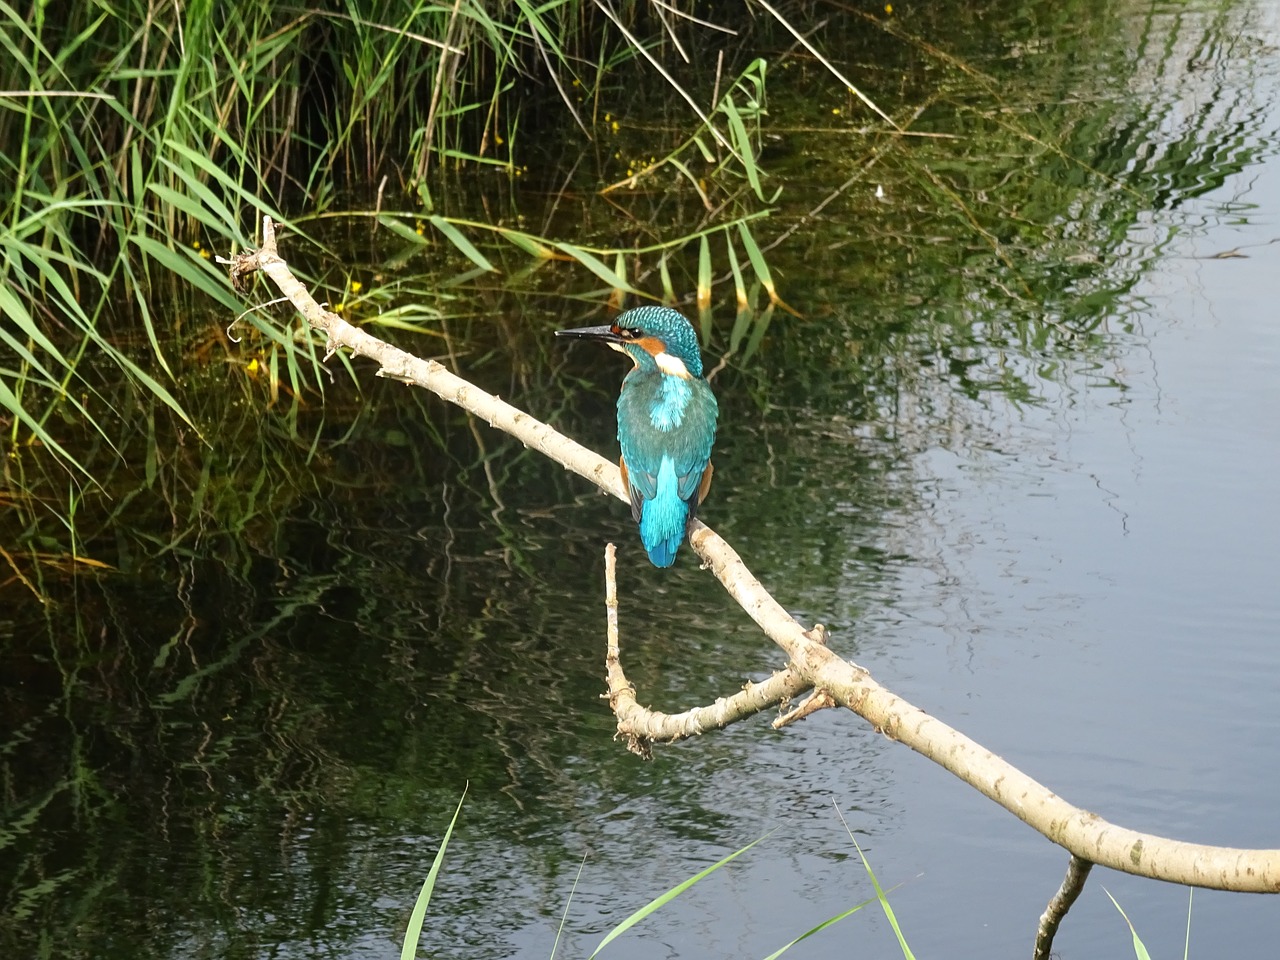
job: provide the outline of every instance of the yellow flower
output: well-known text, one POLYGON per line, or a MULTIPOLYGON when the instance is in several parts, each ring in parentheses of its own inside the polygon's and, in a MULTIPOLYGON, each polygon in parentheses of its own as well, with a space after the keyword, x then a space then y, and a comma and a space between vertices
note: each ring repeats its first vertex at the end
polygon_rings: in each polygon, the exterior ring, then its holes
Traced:
POLYGON ((350 283, 350 291, 357 294, 361 291, 363 286, 361 282, 353 279, 350 283))
POLYGON ((886 14, 893 14, 893 9, 891 3, 886 3, 884 9, 886 14))
POLYGON ((841 115, 841 108, 833 108, 832 110, 832 114, 835 115, 841 115))
POLYGON ((612 132, 616 133, 619 131, 620 127, 619 123, 616 121, 611 121, 611 128, 612 132))

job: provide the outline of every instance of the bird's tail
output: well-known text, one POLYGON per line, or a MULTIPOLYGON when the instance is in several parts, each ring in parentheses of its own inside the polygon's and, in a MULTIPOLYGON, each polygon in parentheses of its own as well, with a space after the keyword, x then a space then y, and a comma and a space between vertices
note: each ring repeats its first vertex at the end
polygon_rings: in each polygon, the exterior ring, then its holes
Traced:
POLYGON ((640 533, 642 542, 651 561, 655 566, 664 568, 672 565, 679 547, 684 539, 690 511, 689 504, 679 497, 674 471, 664 463, 665 469, 659 472, 655 496, 643 503, 640 521, 640 533))
POLYGON ((687 505, 678 500, 681 515, 674 524, 654 522, 646 525, 645 520, 657 511, 653 500, 645 505, 645 513, 641 523, 641 539, 651 562, 656 566, 662 568, 670 567, 674 562, 677 551, 684 538, 687 521, 687 505))

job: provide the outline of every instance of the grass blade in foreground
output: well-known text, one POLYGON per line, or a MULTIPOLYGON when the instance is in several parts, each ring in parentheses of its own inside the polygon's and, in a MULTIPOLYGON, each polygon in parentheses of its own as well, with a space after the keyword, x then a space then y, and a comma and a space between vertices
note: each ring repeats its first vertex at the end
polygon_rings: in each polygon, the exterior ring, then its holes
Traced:
POLYGON ((914 956, 907 943, 885 892, 874 873, 870 864, 848 825, 837 805, 836 811, 850 838, 858 852, 863 864, 876 892, 876 898, 880 903, 883 911, 898 940, 901 951, 905 960, 915 960, 914 956))
POLYGON ((605 946, 624 932, 687 890, 703 878, 727 864, 771 835, 766 834, 674 887, 635 912, 607 934, 590 956, 589 960, 592 960, 601 953, 605 946))
POLYGON ((1133 925, 1119 904, 1105 887, 1103 889, 1129 927, 1132 936, 1135 953, 1137 960, 1151 960, 1150 955, 1145 946, 1137 934, 1133 925))
POLYGON ((874 902, 878 898, 870 898, 843 912, 826 920, 797 937, 769 956, 764 960, 775 960, 782 955, 793 946, 809 937, 855 913, 874 902))
POLYGON ((580 863, 578 871, 562 914, 549 960, 554 960, 568 917, 569 910, 572 902, 573 896, 579 884, 586 861, 586 853, 580 863))
POLYGON ((414 960, 427 907, 429 903, 448 843, 465 799, 466 788, 443 838, 428 875, 419 894, 406 929, 401 954, 401 960, 414 960))
POLYGON ((915 960, 914 955, 907 943, 885 892, 879 883, 864 853, 850 831, 850 837, 857 849, 867 873, 877 894, 876 898, 879 902, 887 919, 895 933, 905 960, 915 960))

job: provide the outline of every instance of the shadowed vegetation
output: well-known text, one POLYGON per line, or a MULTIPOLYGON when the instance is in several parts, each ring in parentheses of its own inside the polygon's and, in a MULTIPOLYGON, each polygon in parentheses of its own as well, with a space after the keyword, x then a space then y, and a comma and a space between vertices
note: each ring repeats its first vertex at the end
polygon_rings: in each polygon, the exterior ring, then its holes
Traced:
MULTIPOLYGON (((936 410, 994 390, 1030 403, 1037 379, 1108 343, 1106 307, 1139 276, 1126 254, 1130 227, 1153 198, 1167 204, 1210 188, 1253 150, 1248 122, 1228 136, 1234 104, 1199 115, 1162 148, 1132 161, 1145 137, 1181 116, 1172 99, 1144 113, 1063 93, 1073 77, 1057 60, 1039 68, 1034 84, 1007 83, 1046 35, 1115 48, 1160 46, 1093 4, 1011 23, 997 41, 976 30, 963 55, 930 39, 932 12, 910 21, 828 5, 726 9, 714 28, 655 4, 385 4, 324 11, 271 4, 35 7, 32 17, 0 3, 8 53, 0 82, 1 245, 0 410, 7 412, 9 515, 1 537, 12 586, 41 597, 39 565, 82 570, 87 560, 119 567, 120 520, 135 518, 143 552, 200 541, 203 530, 240 531, 296 499, 295 480, 390 409, 363 390, 343 356, 321 368, 324 346, 290 313, 230 287, 212 255, 248 245, 263 212, 284 220, 291 261, 343 314, 473 374, 499 392, 544 395, 550 365, 562 383, 571 357, 547 354, 546 328, 640 295, 682 305, 695 319, 715 370, 728 370, 765 423, 787 424, 796 392, 815 401, 854 382, 852 420, 884 420, 908 383, 922 384, 936 410), (779 301, 778 284, 811 261, 827 265, 787 293, 806 320, 779 301), (1217 143, 1208 173, 1186 174, 1189 150, 1217 143), (845 79, 891 94, 873 107, 845 79), (858 309, 867 289, 885 305, 875 316, 858 309), (808 22, 824 26, 802 46, 794 31, 808 22), (145 516, 167 516, 163 537, 145 516), (782 370, 795 390, 773 389, 782 370)), ((501 483, 487 457, 485 487, 499 501, 501 483)))
MULTIPOLYGON (((38 442, 91 481, 102 468, 85 466, 67 419, 109 445, 121 442, 113 381, 122 378, 199 434, 209 427, 192 413, 200 401, 183 388, 191 357, 221 356, 263 372, 273 403, 284 388, 294 398, 325 387, 310 334, 259 311, 248 313, 230 341, 202 322, 212 306, 223 328, 243 307, 210 257, 251 243, 260 214, 270 213, 306 236, 334 215, 361 220, 393 269, 429 251, 435 288, 495 273, 510 276, 559 259, 578 265, 582 281, 619 293, 633 289, 635 263, 662 276, 649 293, 675 298, 668 258, 710 236, 722 238, 767 279, 767 269, 747 224, 767 211, 756 156, 765 91, 764 61, 718 79, 719 94, 690 112, 669 154, 630 158, 604 153, 620 129, 607 104, 662 46, 697 39, 693 22, 639 3, 605 15, 596 4, 378 3, 325 11, 269 3, 195 4, 34 5, 32 15, 0 3, 6 57, 0 71, 0 219, 4 364, 0 392, 12 443, 38 442), (480 220, 463 217, 490 196, 511 211, 511 182, 536 169, 541 190, 575 171, 548 165, 548 141, 569 130, 613 174, 626 165, 631 185, 671 169, 700 209, 683 234, 653 234, 645 209, 588 231, 546 219, 541 233, 522 228, 523 216, 488 211, 480 220)), ((359 307, 380 309, 382 322, 417 329, 438 319, 413 282, 386 287, 338 279, 333 300, 341 303, 362 290, 359 307)), ((623 213, 636 205, 625 197, 612 203, 623 213)), ((603 168, 592 163, 586 176, 598 182, 603 168)))
MULTIPOLYGON (((190 4, 0 7, 7 49, 0 101, 0 246, 5 250, 0 298, 0 409, 7 413, 6 479, 15 509, 2 539, 15 580, 37 596, 32 564, 77 565, 78 547, 158 493, 182 543, 205 529, 243 530, 242 490, 279 491, 256 464, 278 460, 280 483, 376 415, 344 357, 320 367, 324 348, 295 316, 230 288, 212 255, 248 245, 264 212, 288 225, 290 260, 346 315, 483 378, 491 364, 494 390, 530 389, 550 362, 542 332, 568 310, 591 315, 628 297, 653 297, 694 312, 705 345, 761 411, 787 407, 771 387, 781 369, 807 398, 845 382, 859 383, 857 419, 892 411, 905 384, 944 370, 948 389, 930 399, 941 408, 995 390, 1029 403, 1036 383, 1079 351, 1107 350, 1106 307, 1140 275, 1123 255, 1141 210, 1208 190, 1253 150, 1249 123, 1232 126, 1233 103, 1198 115, 1160 149, 1133 160, 1145 136, 1182 116, 1172 99, 1142 114, 1072 94, 1069 68, 1055 60, 1024 87, 1008 81, 1049 36, 1120 49, 1160 45, 1095 3, 1014 21, 995 39, 975 29, 963 54, 932 40, 934 11, 904 22, 888 11, 823 4, 730 7, 712 26, 664 4, 385 3, 323 11, 275 4, 190 4), (779 300, 780 277, 816 260, 828 266, 788 294, 806 321, 779 300), (1185 173, 1194 144, 1217 144, 1208 173, 1185 173), (887 309, 868 317, 856 304, 872 288, 887 309), (235 477, 229 502, 210 495, 219 476, 235 477), (996 351, 972 349, 977 329, 996 351)), ((999 16, 998 4, 959 17, 999 16)))

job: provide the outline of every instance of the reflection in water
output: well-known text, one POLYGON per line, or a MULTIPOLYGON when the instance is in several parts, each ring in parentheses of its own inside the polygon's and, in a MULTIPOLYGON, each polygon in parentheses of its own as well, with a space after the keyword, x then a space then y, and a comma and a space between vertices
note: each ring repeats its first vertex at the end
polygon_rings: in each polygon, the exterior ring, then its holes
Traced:
MULTIPOLYGON (((386 956, 464 784, 471 790, 426 934, 438 952, 472 957, 546 956, 581 857, 588 859, 566 934, 575 953, 655 893, 781 823, 762 855, 669 907, 613 955, 761 955, 866 895, 829 798, 882 850, 877 871, 892 881, 930 871, 902 892, 920 955, 984 955, 1022 948, 1062 865, 955 785, 849 720, 827 715, 779 736, 754 723, 638 761, 617 746, 601 702, 601 546, 621 543, 627 667, 646 701, 674 711, 713 698, 778 665, 774 650, 691 562, 658 572, 641 562, 625 511, 506 439, 392 383, 369 382, 359 397, 335 384, 324 409, 298 412, 302 445, 252 404, 220 410, 211 443, 112 477, 113 502, 85 523, 83 553, 111 561, 120 573, 40 580, 48 607, 13 582, 5 588, 0 941, 13 956, 386 956)), ((901 138, 875 146, 875 165, 771 254, 802 319, 775 315, 758 354, 718 374, 723 413, 716 490, 704 513, 802 619, 827 622, 841 648, 981 740, 1004 745, 1050 783, 1064 777, 1099 806, 1120 804, 1135 780, 1170 785, 1158 800, 1135 798, 1136 816, 1184 806, 1190 830, 1226 799, 1141 762, 1149 721, 1107 709, 1142 691, 1113 689, 1130 652, 1098 653, 1071 628, 1130 566, 1160 565, 1124 539, 1144 521, 1138 438, 1171 399, 1155 374, 1155 299, 1175 241, 1212 234, 1248 210, 1242 171, 1266 158, 1276 121, 1266 70, 1276 26, 1250 7, 1084 15, 1067 24, 1047 5, 1036 16, 993 6, 979 25, 943 19, 920 33, 968 59, 942 62, 901 40, 869 72, 900 75, 905 103, 928 103, 913 130, 959 137, 901 138), (1032 666, 1062 643, 1088 675, 1054 667, 1097 696, 1088 708, 1137 740, 1122 748, 1065 737, 1063 751, 1044 746, 1056 694, 1032 666), (1093 560, 1093 507, 1101 503, 1122 565, 1093 560), (1094 418, 1119 418, 1101 462, 1094 418), (1086 567, 1080 580, 1058 578, 1062 565, 1086 567)), ((612 450, 608 411, 617 378, 584 352, 557 356, 541 340, 557 322, 522 297, 488 293, 501 329, 457 323, 458 366, 598 449, 612 450)), ((868 162, 836 135, 812 65, 788 58, 770 93, 777 123, 812 110, 826 132, 778 130, 772 169, 787 182, 778 223, 794 223, 868 162)), ((1242 641, 1227 688, 1273 663, 1242 641)), ((1093 946, 1122 944, 1098 922, 1093 946)), ((726 353, 734 336, 719 330, 709 350, 726 353)), ((875 920, 846 920, 871 938, 875 920)))

